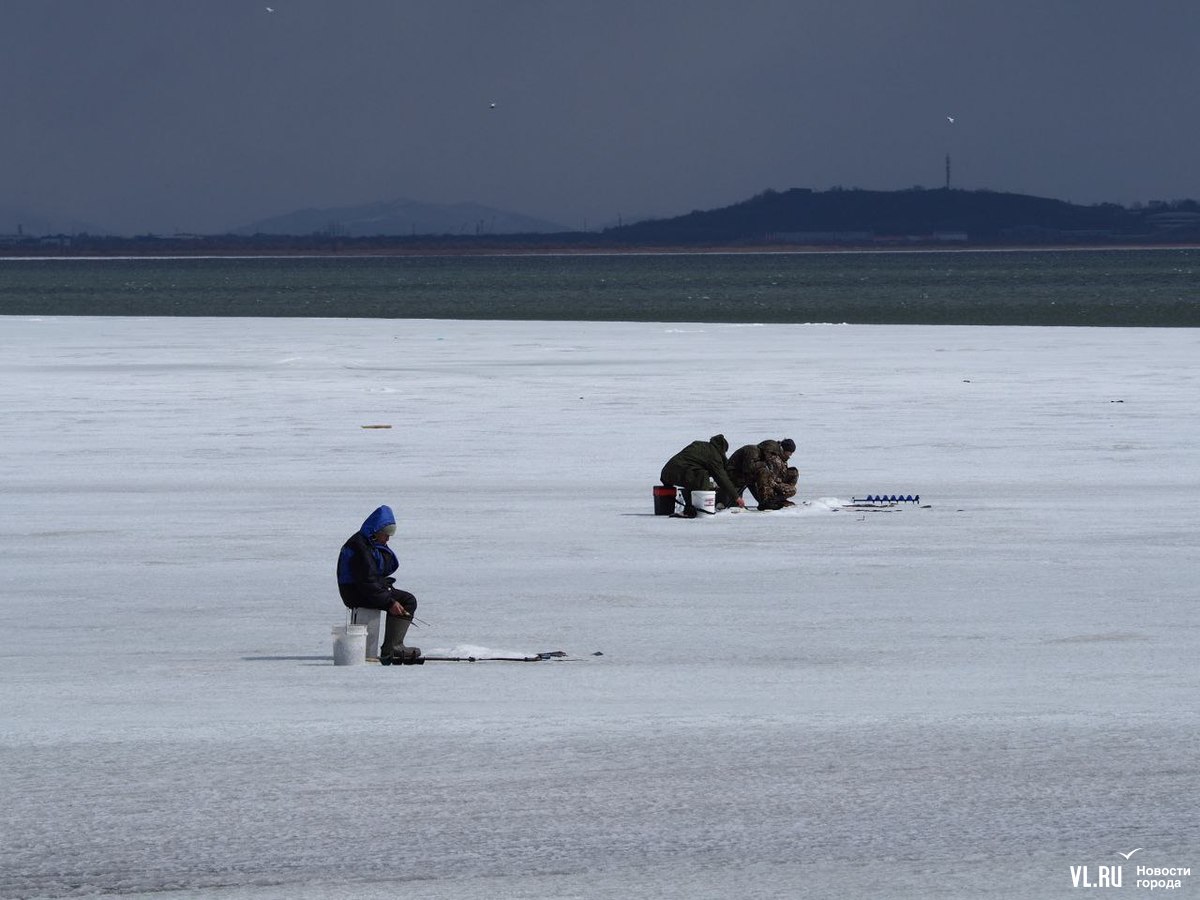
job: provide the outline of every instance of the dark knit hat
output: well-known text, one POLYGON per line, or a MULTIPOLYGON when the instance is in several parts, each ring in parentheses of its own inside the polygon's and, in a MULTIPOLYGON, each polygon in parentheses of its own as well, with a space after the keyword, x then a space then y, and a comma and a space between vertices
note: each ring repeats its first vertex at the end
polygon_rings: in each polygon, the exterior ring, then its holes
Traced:
POLYGON ((795 442, 790 438, 785 438, 780 443, 781 448, 788 453, 794 452, 796 448, 795 442))

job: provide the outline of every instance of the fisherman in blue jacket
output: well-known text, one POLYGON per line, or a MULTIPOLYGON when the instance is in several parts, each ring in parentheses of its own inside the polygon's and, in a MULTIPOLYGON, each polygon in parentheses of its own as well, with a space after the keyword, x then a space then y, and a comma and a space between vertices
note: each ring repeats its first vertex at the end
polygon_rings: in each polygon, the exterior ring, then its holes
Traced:
POLYGON ((395 588, 392 573, 398 569, 398 559, 388 544, 397 527, 392 509, 384 504, 370 514, 357 532, 348 539, 340 550, 337 566, 337 578, 340 596, 345 606, 353 609, 380 610, 386 613, 384 640, 380 652, 380 661, 384 666, 420 658, 420 648, 406 647, 403 642, 417 607, 417 599, 412 593, 395 588))

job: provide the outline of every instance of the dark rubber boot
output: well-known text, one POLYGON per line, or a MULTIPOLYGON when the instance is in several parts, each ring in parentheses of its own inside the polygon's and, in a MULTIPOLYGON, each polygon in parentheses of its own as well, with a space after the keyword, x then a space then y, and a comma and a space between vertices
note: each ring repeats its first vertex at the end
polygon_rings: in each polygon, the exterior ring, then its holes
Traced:
POLYGON ((381 663, 386 665, 405 662, 407 658, 420 657, 420 648, 406 647, 403 642, 411 623, 411 617, 398 617, 388 615, 386 619, 384 639, 380 654, 381 663))
POLYGON ((693 519, 697 517, 697 512, 693 504, 691 490, 687 489, 683 489, 682 493, 683 495, 684 505, 681 512, 672 513, 672 517, 677 517, 693 519))

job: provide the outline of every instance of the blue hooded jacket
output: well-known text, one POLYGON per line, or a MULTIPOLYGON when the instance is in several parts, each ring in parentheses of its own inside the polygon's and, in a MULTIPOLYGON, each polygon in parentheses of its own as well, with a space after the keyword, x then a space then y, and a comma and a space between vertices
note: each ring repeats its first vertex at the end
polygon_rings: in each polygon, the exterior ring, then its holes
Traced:
POLYGON ((385 527, 397 523, 392 510, 385 505, 379 507, 368 516, 358 531, 347 540, 340 550, 336 569, 339 592, 345 606, 387 609, 392 603, 390 575, 398 569, 397 556, 388 546, 373 541, 373 536, 385 527))

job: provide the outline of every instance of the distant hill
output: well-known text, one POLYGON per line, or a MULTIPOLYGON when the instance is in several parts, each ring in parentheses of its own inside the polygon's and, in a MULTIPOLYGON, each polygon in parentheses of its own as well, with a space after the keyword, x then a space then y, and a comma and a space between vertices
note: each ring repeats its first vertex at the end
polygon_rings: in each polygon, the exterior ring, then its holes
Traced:
POLYGON ((105 234, 105 230, 93 224, 68 217, 56 217, 39 214, 29 210, 17 209, 12 207, 0 206, 0 237, 37 237, 49 235, 87 233, 92 234, 105 234))
POLYGON ((301 210, 251 223, 234 230, 236 235, 290 235, 299 236, 319 234, 347 237, 437 235, 476 235, 554 233, 566 231, 564 227, 555 223, 471 203, 444 205, 424 203, 405 199, 398 199, 361 206, 301 210))
POLYGON ((1010 239, 1109 240, 1123 236, 1137 237, 1200 233, 1200 205, 1190 200, 1132 210, 1112 203, 1088 206, 1020 194, 948 189, 879 191, 837 189, 821 192, 798 188, 782 192, 768 190, 748 200, 722 208, 604 230, 607 237, 632 243, 679 244, 708 244, 758 242, 849 243, 916 240, 929 241, 990 241, 1010 239))
POLYGON ((962 246, 1027 246, 1200 245, 1200 203, 1189 199, 1126 207, 1111 203, 1088 206, 1021 194, 950 189, 883 191, 836 189, 821 192, 796 188, 781 192, 769 190, 731 206, 662 219, 633 222, 591 231, 571 231, 553 223, 473 204, 437 205, 401 200, 355 207, 305 210, 253 223, 223 234, 116 237, 89 226, 69 227, 0 208, 0 256, 24 253, 120 254, 431 253, 457 254, 559 250, 601 250, 673 247, 690 248, 867 247, 955 245, 962 246))

